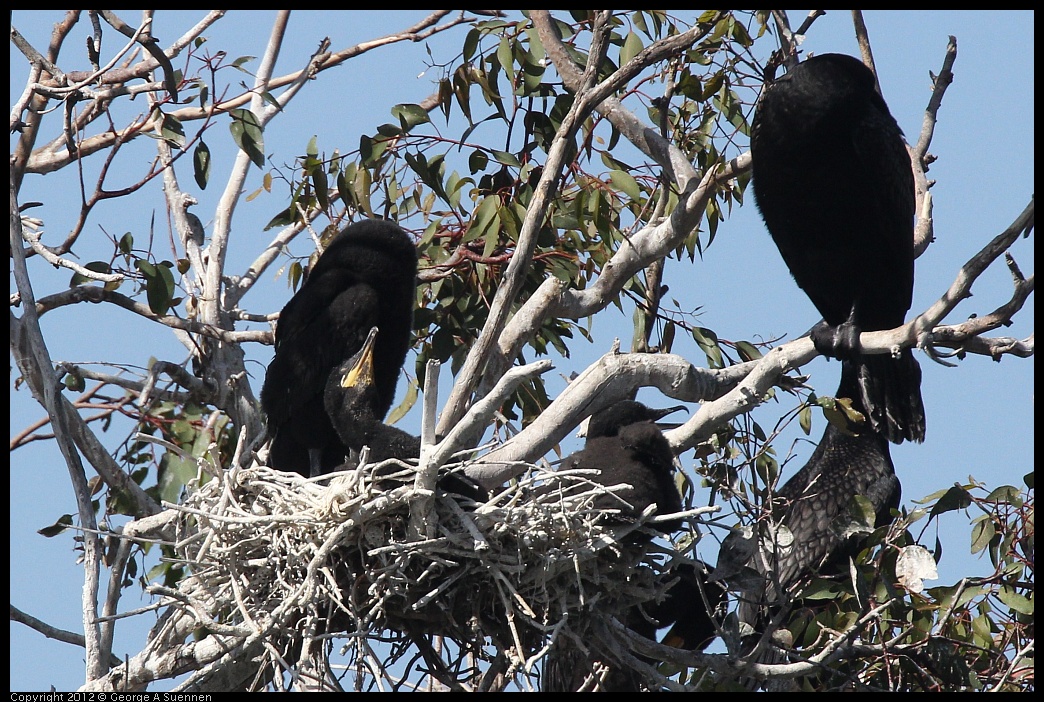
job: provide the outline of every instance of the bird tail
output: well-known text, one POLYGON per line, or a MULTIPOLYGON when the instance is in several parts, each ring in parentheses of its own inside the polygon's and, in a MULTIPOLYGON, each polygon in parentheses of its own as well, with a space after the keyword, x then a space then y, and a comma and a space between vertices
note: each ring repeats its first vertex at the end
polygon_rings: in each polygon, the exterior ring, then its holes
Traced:
POLYGON ((920 390, 921 370, 911 348, 903 349, 898 359, 886 354, 863 355, 859 360, 857 381, 863 405, 871 428, 886 437, 890 442, 898 444, 906 440, 922 442, 925 435, 925 413, 920 390))

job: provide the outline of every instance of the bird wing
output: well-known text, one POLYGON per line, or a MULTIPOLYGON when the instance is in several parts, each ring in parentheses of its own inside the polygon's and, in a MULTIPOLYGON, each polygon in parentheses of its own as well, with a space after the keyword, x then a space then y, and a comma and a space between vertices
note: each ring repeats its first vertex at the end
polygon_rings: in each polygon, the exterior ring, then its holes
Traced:
POLYGON ((881 100, 877 111, 863 113, 852 144, 855 166, 864 176, 863 194, 851 201, 860 209, 852 212, 852 218, 863 222, 865 247, 863 251, 865 269, 874 272, 874 306, 862 311, 861 327, 867 330, 887 329, 902 324, 911 305, 914 276, 914 240, 915 192, 910 157, 900 129, 881 100), (881 319, 874 318, 879 311, 881 319))

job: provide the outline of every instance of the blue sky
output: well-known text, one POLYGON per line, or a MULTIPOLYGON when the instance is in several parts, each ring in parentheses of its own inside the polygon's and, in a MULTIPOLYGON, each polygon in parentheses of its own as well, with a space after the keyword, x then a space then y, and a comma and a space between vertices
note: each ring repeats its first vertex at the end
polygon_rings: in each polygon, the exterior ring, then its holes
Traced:
MULTIPOLYGON (((960 266, 1023 211, 1034 189, 1034 90, 1033 13, 988 11, 888 12, 865 12, 884 97, 909 139, 917 138, 931 87, 928 73, 940 70, 948 34, 959 40, 954 82, 946 94, 932 144, 936 241, 917 262, 913 314, 923 311, 951 285, 960 266)), ((892 448, 907 508, 924 495, 972 476, 988 485, 1019 484, 1033 466, 1033 360, 1007 357, 1000 363, 975 355, 948 369, 920 354, 928 426, 926 443, 892 448)), ((716 241, 696 263, 668 261, 664 281, 684 308, 702 307, 700 323, 730 340, 796 338, 818 320, 817 312, 792 281, 749 199, 720 227, 716 241)), ((389 109, 397 103, 417 102, 431 93, 438 70, 426 71, 426 44, 401 44, 361 56, 313 81, 265 133, 265 147, 275 163, 291 164, 313 134, 324 151, 355 149, 360 135, 389 120, 389 109)), ((62 514, 76 512, 66 469, 53 443, 35 442, 11 455, 11 604, 61 628, 81 632, 80 597, 83 575, 75 560, 71 533, 47 540, 35 532, 62 514)), ((81 305, 44 316, 43 327, 53 359, 84 363, 104 359, 145 366, 151 356, 181 362, 187 354, 169 333, 119 310, 81 305)), ((406 27, 422 13, 411 11, 300 12, 293 15, 276 75, 298 70, 325 35, 335 50, 406 27)), ((73 690, 83 682, 82 651, 11 623, 11 690, 73 690)), ((165 208, 157 186, 130 199, 99 206, 85 235, 107 246, 99 225, 115 237, 127 230, 144 239, 154 215, 156 236, 166 238, 165 208)), ((20 198, 48 203, 32 213, 44 219, 52 244, 72 226, 80 202, 75 168, 49 176, 28 178, 20 198)), ((228 273, 238 274, 272 235, 261 228, 285 205, 285 193, 278 190, 237 206, 228 273)), ((608 350, 614 337, 630 342, 631 307, 622 314, 610 306, 594 323, 594 343, 575 340, 570 359, 554 356, 548 391, 560 391, 561 377, 580 371, 608 350)), ((209 32, 211 51, 224 50, 231 56, 262 55, 274 12, 232 12, 209 32)), ((989 564, 968 555, 968 522, 963 514, 945 515, 938 534, 946 547, 938 584, 989 571, 989 564)), ((221 124, 206 136, 216 155, 211 187, 200 193, 193 188, 187 161, 179 171, 183 187, 201 199, 196 211, 208 227, 228 165, 227 133, 221 124)), ((848 11, 833 11, 816 21, 803 50, 858 54, 848 11)), ((974 285, 974 297, 961 305, 947 323, 990 312, 1011 297, 1008 271, 996 265, 974 285)), ((253 313, 278 311, 290 295, 284 278, 270 273, 243 303, 253 313)), ((36 47, 44 47, 58 11, 14 11, 13 23, 36 47)), ((11 374, 11 436, 44 415, 24 387, 16 392, 11 374)), ((158 12, 153 32, 164 46, 197 20, 203 11, 158 12)), ((117 627, 116 655, 140 651, 151 614, 117 627)), ((36 260, 31 266, 38 296, 63 289, 69 278, 36 260)), ((836 388, 838 366, 820 359, 804 368, 821 394, 836 388)), ((788 474, 804 463, 812 448, 793 427, 776 446, 781 455, 796 441, 788 474)), ((143 138, 139 161, 125 160, 126 174, 112 173, 112 186, 135 180, 155 150, 143 138)), ((436 61, 449 61, 464 38, 460 30, 429 43, 436 61)), ((247 348, 256 393, 272 350, 255 344, 247 348)), ((11 48, 11 104, 24 88, 26 69, 23 57, 11 48)), ((1010 328, 997 333, 1022 338, 1032 333, 1033 298, 1010 328)), ((793 404, 787 398, 754 411, 766 428, 793 404)), ((1033 273, 1033 236, 1012 249, 1025 274, 1033 273)), ((82 27, 66 50, 68 69, 81 69, 82 27)), ((676 342, 675 351, 702 366, 706 360, 694 342, 676 342)), ((247 193, 259 188, 262 172, 253 168, 246 184, 247 193)), ((420 414, 414 410, 400 426, 417 433, 420 414)), ((141 606, 133 587, 124 594, 123 608, 141 606)), ((646 389, 638 398, 664 407, 665 399, 646 389)), ((820 436, 824 420, 817 416, 812 438, 820 436)), ((930 548, 937 534, 934 526, 923 538, 930 548)), ((292 247, 299 256, 309 251, 303 240, 292 247)), ((808 11, 792 11, 794 26, 808 11)), ((680 457, 687 468, 693 463, 690 452, 680 457)), ((133 24, 139 16, 129 11, 122 17, 133 24)))

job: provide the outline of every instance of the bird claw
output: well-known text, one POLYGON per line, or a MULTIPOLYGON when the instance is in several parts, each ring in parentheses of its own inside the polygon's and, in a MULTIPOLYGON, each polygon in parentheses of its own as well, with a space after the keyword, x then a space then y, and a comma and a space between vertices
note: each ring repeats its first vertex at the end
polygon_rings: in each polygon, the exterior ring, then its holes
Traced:
POLYGON ((810 336, 816 350, 822 355, 840 360, 855 360, 861 355, 861 348, 859 337, 861 330, 859 326, 853 322, 846 321, 836 326, 830 325, 825 321, 821 321, 810 331, 810 336))

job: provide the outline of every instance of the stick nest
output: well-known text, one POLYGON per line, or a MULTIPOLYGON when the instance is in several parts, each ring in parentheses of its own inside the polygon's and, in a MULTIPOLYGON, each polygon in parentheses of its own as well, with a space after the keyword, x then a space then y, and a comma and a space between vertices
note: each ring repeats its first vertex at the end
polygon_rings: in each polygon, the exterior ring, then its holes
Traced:
POLYGON ((608 490, 577 471, 545 471, 534 466, 517 481, 482 504, 436 489, 433 493, 416 487, 417 468, 393 460, 311 480, 262 467, 230 472, 211 480, 185 499, 178 551, 191 567, 194 593, 206 592, 206 597, 185 596, 176 602, 202 622, 219 622, 263 637, 272 663, 290 669, 306 643, 336 636, 349 638, 345 651, 368 676, 390 680, 387 655, 378 656, 372 647, 374 641, 417 645, 429 672, 443 683, 466 684, 482 671, 475 661, 497 661, 499 680, 529 676, 553 643, 586 651, 613 651, 610 617, 624 621, 626 609, 656 596, 657 566, 646 557, 651 540, 641 520, 628 525, 591 505, 608 490), (456 645, 428 647, 434 636, 456 645))

